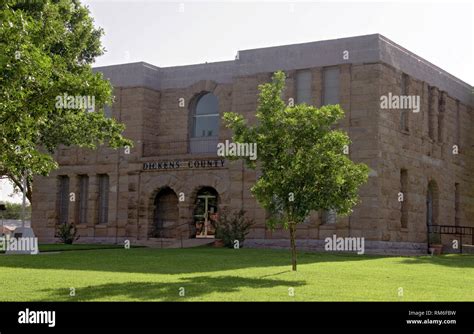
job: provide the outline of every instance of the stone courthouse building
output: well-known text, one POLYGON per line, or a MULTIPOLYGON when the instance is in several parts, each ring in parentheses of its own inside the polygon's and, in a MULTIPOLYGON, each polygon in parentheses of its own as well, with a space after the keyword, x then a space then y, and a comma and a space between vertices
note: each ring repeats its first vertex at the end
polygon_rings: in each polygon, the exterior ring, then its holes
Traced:
POLYGON ((298 245, 303 248, 319 248, 326 237, 365 237, 366 249, 378 251, 403 249, 408 252, 427 252, 428 225, 438 225, 474 227, 474 124, 472 86, 460 80, 379 34, 240 51, 234 60, 194 65, 161 68, 143 62, 95 68, 112 82, 116 102, 105 113, 126 124, 125 136, 135 141, 130 150, 59 148, 56 157, 61 167, 47 177, 35 177, 32 225, 40 241, 53 241, 55 233, 55 225, 66 221, 76 223, 81 242, 122 242, 127 239, 136 244, 170 243, 179 240, 191 245, 193 240, 212 237, 212 220, 225 208, 232 210, 244 209, 255 224, 245 242, 246 246, 289 246, 287 230, 270 230, 265 226, 266 214, 249 192, 259 175, 240 161, 230 161, 217 155, 216 144, 231 138, 231 132, 223 126, 221 118, 225 111, 237 112, 254 122, 257 103, 258 85, 270 81, 273 71, 284 70, 287 75, 287 85, 284 98, 319 106, 339 103, 347 114, 338 126, 347 132, 352 141, 348 154, 353 161, 366 163, 370 168, 369 180, 360 190, 360 202, 349 217, 340 217, 331 210, 313 213, 297 230, 298 245), (419 96, 419 111, 394 105, 388 109, 380 107, 382 96, 419 96))

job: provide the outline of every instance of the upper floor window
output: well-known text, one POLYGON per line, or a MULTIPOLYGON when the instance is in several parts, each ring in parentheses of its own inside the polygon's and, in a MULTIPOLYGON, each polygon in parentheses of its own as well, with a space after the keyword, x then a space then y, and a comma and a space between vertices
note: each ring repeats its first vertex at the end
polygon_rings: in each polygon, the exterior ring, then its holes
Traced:
POLYGON ((321 220, 323 225, 330 224, 335 224, 337 220, 337 212, 333 209, 330 209, 326 210, 322 210, 321 215, 321 220))
POLYGON ((461 124, 460 107, 460 103, 458 99, 456 102, 456 112, 455 119, 456 117, 455 124, 455 143, 459 149, 460 145, 461 147, 461 124))
POLYGON ((312 102, 311 85, 312 79, 312 75, 310 70, 301 70, 296 72, 296 103, 298 104, 305 103, 311 106, 312 102))
POLYGON ((104 116, 107 118, 111 118, 112 116, 112 107, 109 105, 105 105, 104 108, 104 116))
POLYGON ((323 72, 323 94, 322 105, 328 105, 339 104, 339 78, 340 72, 338 67, 333 67, 329 68, 325 68, 323 72))
POLYGON ((435 101, 435 96, 434 92, 435 88, 436 87, 428 86, 428 114, 427 112, 428 120, 428 134, 430 139, 435 140, 435 113, 433 105, 439 101, 435 101))
MULTIPOLYGON (((409 110, 407 109, 401 109, 400 112, 400 130, 403 131, 408 132, 409 130, 409 110)), ((407 96, 408 94, 408 75, 404 73, 402 73, 401 80, 401 86, 400 88, 401 92, 401 96, 407 96)))
POLYGON ((192 111, 193 115, 192 137, 217 137, 219 129, 219 122, 218 99, 214 94, 210 93, 204 93, 203 95, 199 96, 194 108, 192 111))

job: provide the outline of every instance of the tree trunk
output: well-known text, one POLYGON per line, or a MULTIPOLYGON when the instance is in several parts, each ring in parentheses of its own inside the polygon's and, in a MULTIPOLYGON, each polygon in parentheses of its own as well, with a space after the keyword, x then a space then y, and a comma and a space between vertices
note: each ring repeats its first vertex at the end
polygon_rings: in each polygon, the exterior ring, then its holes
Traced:
POLYGON ((295 222, 291 222, 289 225, 290 235, 291 251, 292 257, 292 269, 293 271, 297 271, 297 261, 296 244, 295 240, 296 224, 295 222))
MULTIPOLYGON (((11 174, 4 174, 7 175, 10 180, 18 187, 21 192, 23 192, 23 184, 21 179, 18 179, 11 174)), ((27 180, 27 182, 26 197, 30 203, 31 206, 32 200, 32 186, 31 182, 28 177, 27 180)))

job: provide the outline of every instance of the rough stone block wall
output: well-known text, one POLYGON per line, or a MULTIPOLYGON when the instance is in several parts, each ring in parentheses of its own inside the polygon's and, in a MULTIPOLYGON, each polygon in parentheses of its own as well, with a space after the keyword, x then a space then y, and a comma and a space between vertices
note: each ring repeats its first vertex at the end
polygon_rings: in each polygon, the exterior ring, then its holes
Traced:
MULTIPOLYGON (((383 240, 390 241, 427 242, 426 221, 426 200, 429 181, 435 181, 437 186, 437 207, 435 211, 434 224, 454 225, 455 183, 461 183, 461 216, 467 219, 466 212, 473 212, 468 203, 472 203, 472 168, 465 168, 473 165, 472 156, 466 150, 458 155, 453 154, 453 146, 456 142, 456 119, 457 101, 436 87, 431 87, 425 83, 409 76, 408 80, 407 95, 420 96, 421 110, 417 113, 410 111, 408 115, 409 131, 400 130, 400 110, 380 110, 379 138, 382 165, 379 171, 382 188, 382 200, 379 210, 387 227, 383 240), (398 200, 398 194, 401 190, 400 181, 400 169, 406 169, 408 176, 408 187, 404 196, 408 209, 408 228, 401 228, 401 204, 398 200), (431 98, 428 97, 431 90, 431 98)), ((401 72, 385 64, 381 64, 380 95, 393 94, 401 95, 401 72)), ((460 110, 461 124, 461 146, 473 141, 471 136, 466 130, 470 123, 472 127, 472 117, 467 111, 466 106, 461 104, 460 110)), ((461 225, 473 226, 473 220, 463 219, 461 225)))
MULTIPOLYGON (((133 140, 134 145, 129 154, 104 147, 94 151, 85 149, 60 147, 56 155, 61 167, 48 177, 36 177, 33 201, 33 226, 41 241, 53 240, 57 215, 58 175, 69 175, 71 192, 79 192, 78 175, 86 173, 89 177, 88 212, 87 223, 77 226, 82 239, 91 242, 121 242, 125 239, 146 241, 153 221, 154 197, 161 188, 168 186, 178 195, 183 192, 186 199, 178 204, 179 230, 175 236, 187 233, 186 223, 192 222, 197 190, 204 186, 214 187, 219 194, 220 207, 235 210, 246 209, 248 217, 256 221, 248 237, 257 240, 288 240, 289 232, 281 229, 270 231, 266 226, 267 212, 259 206, 250 191, 258 176, 258 172, 247 168, 242 161, 226 161, 224 168, 143 171, 143 163, 159 160, 218 158, 213 154, 188 154, 188 139, 190 135, 190 104, 197 94, 208 91, 218 96, 220 114, 229 111, 240 113, 252 124, 256 121, 255 113, 258 95, 258 85, 270 81, 272 73, 267 72, 233 77, 232 83, 218 83, 211 80, 196 81, 185 87, 159 90, 141 87, 118 87, 114 89, 115 102, 112 108, 113 117, 126 124, 125 136, 133 140), (98 174, 109 174, 109 224, 98 225, 98 174), (179 104, 181 98, 185 102, 182 108, 179 104)), ((471 146, 474 140, 472 107, 459 102, 446 93, 408 75, 407 94, 421 96, 421 112, 408 114, 408 131, 400 130, 400 110, 380 110, 380 95, 401 93, 402 72, 386 64, 375 62, 340 65, 340 104, 346 113, 337 126, 348 133, 352 143, 349 149, 349 156, 353 161, 366 163, 370 168, 370 175, 367 183, 360 188, 360 202, 349 217, 338 217, 335 224, 322 224, 321 213, 314 211, 306 222, 297 227, 297 239, 323 239, 333 235, 363 237, 372 241, 421 243, 426 241, 426 195, 429 181, 436 180, 438 191, 436 218, 438 224, 454 224, 454 184, 460 183, 460 224, 473 226, 474 206, 474 154, 471 146), (406 193, 408 225, 405 229, 401 225, 401 205, 397 196, 401 188, 400 169, 407 169, 407 189, 406 193), (452 155, 453 144, 459 145, 459 155, 452 155)), ((312 99, 315 106, 321 106, 323 67, 310 67, 312 75, 312 99)), ((288 70, 284 99, 295 98, 296 70, 288 70)), ((69 220, 77 223, 78 209, 77 202, 69 204, 69 220)), ((231 138, 231 131, 220 122, 219 142, 231 138)))

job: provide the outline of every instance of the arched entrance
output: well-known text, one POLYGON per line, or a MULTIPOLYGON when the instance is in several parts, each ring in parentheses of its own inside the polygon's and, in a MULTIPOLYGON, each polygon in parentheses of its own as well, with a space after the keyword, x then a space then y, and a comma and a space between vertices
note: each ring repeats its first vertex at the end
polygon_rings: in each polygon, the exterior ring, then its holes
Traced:
POLYGON ((197 192, 194 211, 193 217, 196 228, 196 238, 214 238, 217 218, 218 208, 218 204, 219 200, 217 191, 211 187, 203 187, 197 192))
POLYGON ((160 190, 157 194, 154 201, 154 205, 153 224, 150 232, 150 236, 156 238, 171 238, 175 237, 175 227, 177 226, 179 217, 178 204, 178 198, 174 191, 168 187, 160 190))

